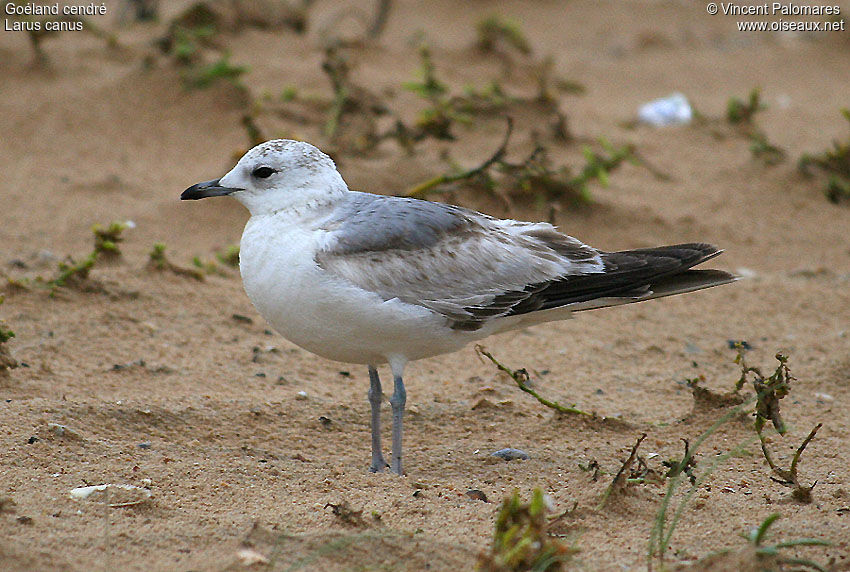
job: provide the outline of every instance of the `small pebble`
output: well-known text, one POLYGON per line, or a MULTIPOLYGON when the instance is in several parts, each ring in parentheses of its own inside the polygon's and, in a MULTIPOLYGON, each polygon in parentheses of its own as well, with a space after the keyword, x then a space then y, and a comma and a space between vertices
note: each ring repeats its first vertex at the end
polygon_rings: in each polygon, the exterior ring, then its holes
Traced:
POLYGON ((39 439, 37 436, 31 436, 27 441, 28 444, 32 444, 40 440, 39 439))
POLYGON ((832 402, 834 401, 834 397, 829 394, 820 392, 815 392, 814 395, 817 400, 824 402, 832 402))
POLYGON ((66 426, 60 424, 54 423, 48 423, 47 428, 52 432, 59 437, 63 437, 73 439, 82 439, 81 435, 76 431, 66 426))
POLYGON ((699 347, 691 342, 686 342, 685 347, 685 351, 686 353, 695 354, 700 353, 703 351, 699 347))
POLYGON ((132 506, 147 501, 152 497, 151 491, 147 489, 127 484, 103 484, 100 485, 80 487, 70 490, 70 497, 76 500, 86 500, 105 503, 110 507, 115 508, 132 506))
POLYGON ((257 564, 261 565, 265 565, 270 563, 269 559, 251 547, 243 547, 238 551, 236 556, 243 566, 248 567, 252 567, 257 564))
POLYGON ((142 449, 150 449, 152 445, 151 442, 143 442, 138 444, 138 447, 142 449))
POLYGON ((490 454, 490 456, 500 458, 509 461, 520 459, 521 460, 525 460, 529 459, 529 455, 525 452, 521 450, 513 448, 505 448, 490 454))
POLYGON ((485 493, 479 490, 475 489, 471 489, 465 492, 465 495, 474 500, 479 500, 487 503, 489 502, 487 498, 485 493))
POLYGON ((305 400, 307 399, 307 395, 306 391, 298 391, 295 398, 298 400, 305 400))

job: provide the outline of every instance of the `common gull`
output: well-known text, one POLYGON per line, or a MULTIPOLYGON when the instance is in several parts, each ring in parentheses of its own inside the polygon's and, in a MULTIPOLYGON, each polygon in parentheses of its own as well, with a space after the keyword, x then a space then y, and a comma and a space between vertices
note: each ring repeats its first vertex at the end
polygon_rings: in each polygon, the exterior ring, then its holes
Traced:
POLYGON ((493 334, 569 317, 573 312, 642 301, 730 283, 736 277, 724 271, 690 269, 722 252, 712 244, 696 243, 614 252, 600 251, 562 233, 550 224, 503 220, 457 206, 407 198, 350 191, 331 158, 309 143, 274 139, 253 148, 222 178, 193 185, 181 194, 183 201, 230 194, 251 211, 240 244, 240 269, 246 293, 260 314, 285 338, 308 351, 332 360, 368 365, 370 381, 372 472, 389 469, 402 475, 402 422, 406 396, 402 372, 409 361, 451 352, 493 334), (392 452, 389 466, 382 455, 380 422, 381 386, 377 366, 388 362, 395 382, 392 397, 392 452))

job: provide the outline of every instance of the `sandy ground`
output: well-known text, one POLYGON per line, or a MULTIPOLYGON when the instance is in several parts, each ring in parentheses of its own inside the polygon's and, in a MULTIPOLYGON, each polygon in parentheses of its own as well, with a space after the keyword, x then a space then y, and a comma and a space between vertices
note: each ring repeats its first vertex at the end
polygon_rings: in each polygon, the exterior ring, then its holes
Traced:
MULTIPOLYGON (((504 59, 475 50, 475 22, 496 11, 518 19, 534 50, 504 81, 507 92, 527 98, 535 90, 522 67, 551 53, 557 74, 584 85, 584 95, 556 95, 577 143, 545 141, 555 164, 581 165, 580 143, 603 137, 616 144, 631 143, 667 180, 631 163, 611 173, 609 187, 591 186, 594 204, 577 206, 567 199, 546 206, 524 197, 506 202, 462 185, 435 197, 515 219, 552 219, 566 232, 608 250, 701 240, 727 249, 714 265, 747 276, 735 285, 649 303, 582 314, 576 319, 491 338, 484 345, 506 366, 529 369, 538 392, 615 421, 560 415, 526 395, 471 349, 411 364, 407 370, 406 475, 370 474, 366 368, 323 361, 269 331, 242 291, 238 270, 221 265, 203 281, 147 266, 153 243, 165 242, 169 260, 185 267, 237 243, 247 214, 234 200, 178 202, 184 187, 222 175, 248 146, 243 126, 244 95, 225 82, 206 89, 184 89, 175 63, 152 45, 185 2, 166 3, 159 23, 115 24, 116 4, 94 22, 117 33, 118 49, 93 35, 72 31, 42 42, 50 63, 36 67, 23 32, 0 32, 0 197, 0 269, 13 281, 31 280, 27 290, 4 284, 0 316, 16 336, 5 345, 22 366, 0 379, 0 567, 4 570, 245 570, 244 546, 270 560, 256 570, 470 570, 490 544, 499 501, 517 487, 525 500, 540 486, 560 516, 550 528, 580 550, 568 565, 589 570, 645 570, 650 533, 666 484, 632 484, 600 506, 601 496, 640 435, 648 435, 638 452, 657 473, 728 410, 696 405, 685 380, 704 375, 703 385, 717 392, 730 391, 740 373, 728 340, 747 340, 749 363, 773 371, 776 351, 786 352, 796 381, 781 406, 790 431, 770 439, 778 464, 788 467, 792 453, 816 423, 825 424, 801 457, 800 480, 817 483, 810 505, 790 501, 788 488, 772 480, 747 415, 724 424, 697 450, 697 475, 705 474, 672 536, 666 562, 693 562, 716 550, 745 548, 744 533, 775 511, 782 515, 770 531, 773 542, 813 536, 833 544, 788 551, 838 570, 850 570, 850 426, 846 412, 850 403, 850 209, 825 200, 822 179, 803 179, 795 165, 801 153, 821 151, 849 134, 839 108, 848 106, 850 38, 847 33, 738 33, 733 16, 709 16, 699 2, 396 2, 380 39, 348 50, 353 78, 410 123, 425 103, 400 85, 417 77, 416 30, 430 41, 438 75, 455 93, 504 75, 504 59), (92 248, 91 224, 132 219, 118 262, 97 262, 84 286, 48 289, 35 278, 50 279, 66 255, 81 260, 92 248), (768 107, 756 119, 770 141, 786 150, 789 160, 774 167, 752 157, 748 139, 722 122, 729 97, 744 97, 756 86, 768 107), (640 104, 675 91, 684 92, 707 121, 677 128, 629 127, 640 104), (150 489, 152 499, 125 509, 69 498, 71 488, 118 482, 150 489), (488 454, 508 446, 527 451, 529 461, 491 462, 488 454), (335 515, 331 504, 363 512, 358 519, 335 515), (715 459, 741 445, 742 449, 710 470, 715 459), (482 491, 490 502, 468 498, 470 488, 482 491), (583 470, 595 460, 602 474, 583 470)), ((441 153, 470 168, 496 150, 505 127, 498 114, 455 127, 455 142, 426 139, 409 156, 391 140, 366 153, 349 152, 323 135, 324 113, 303 114, 298 101, 257 118, 266 135, 300 137, 331 150, 351 187, 396 194, 449 168, 441 153)), ((331 99, 319 31, 342 7, 318 1, 308 15, 308 32, 247 27, 215 37, 235 63, 251 66, 242 79, 253 98, 294 85, 305 98, 331 99)), ((517 160, 530 150, 530 131, 546 131, 546 117, 518 105, 508 156, 517 160)), ((730 560, 714 569, 743 569, 730 560)))

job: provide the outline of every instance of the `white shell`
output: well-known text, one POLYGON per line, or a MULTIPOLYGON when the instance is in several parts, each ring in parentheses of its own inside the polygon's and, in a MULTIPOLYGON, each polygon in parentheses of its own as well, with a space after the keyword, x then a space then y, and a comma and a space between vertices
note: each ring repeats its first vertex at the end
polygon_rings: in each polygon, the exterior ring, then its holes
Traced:
POLYGON ((147 489, 127 484, 104 484, 77 488, 70 490, 70 496, 76 500, 86 500, 103 502, 114 508, 131 506, 139 504, 148 500, 152 497, 151 491, 147 489))

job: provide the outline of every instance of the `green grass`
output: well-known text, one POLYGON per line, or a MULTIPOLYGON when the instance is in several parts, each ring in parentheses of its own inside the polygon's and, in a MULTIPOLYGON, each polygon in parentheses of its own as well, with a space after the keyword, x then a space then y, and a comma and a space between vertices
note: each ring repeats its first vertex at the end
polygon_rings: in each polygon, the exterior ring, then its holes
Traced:
POLYGON ((186 70, 183 76, 187 86, 191 88, 207 88, 220 81, 227 81, 239 85, 239 78, 250 69, 246 66, 230 63, 230 53, 223 53, 219 59, 208 64, 193 66, 186 70))
POLYGON ((524 55, 529 55, 532 51, 531 45, 522 30, 519 21, 495 14, 484 18, 478 22, 476 27, 477 35, 476 46, 484 52, 493 52, 503 45, 513 49, 524 55))
POLYGON ((773 560, 772 564, 779 566, 795 566, 797 570, 810 569, 826 572, 826 568, 811 560, 786 557, 783 551, 789 548, 804 546, 830 546, 831 542, 810 538, 801 538, 769 545, 765 544, 769 529, 781 516, 779 513, 772 513, 757 527, 744 536, 755 550, 756 558, 762 561, 773 560))
POLYGON ((760 95, 760 90, 754 87, 751 91, 746 101, 733 97, 728 101, 726 115, 728 122, 732 124, 751 124, 757 113, 766 109, 767 107, 762 101, 760 95))
MULTIPOLYGON (((11 330, 7 328, 2 320, 0 320, 0 344, 4 343, 15 337, 15 333, 11 330)), ((1 294, 0 297, 0 306, 4 303, 5 299, 1 294)))
POLYGON ((542 490, 535 487, 528 503, 522 502, 517 488, 502 503, 496 518, 492 545, 489 553, 481 553, 475 569, 481 572, 542 572, 562 570, 562 564, 570 560, 578 551, 575 546, 570 546, 558 539, 548 535, 547 507, 542 490))
POLYGON ((179 266, 171 262, 165 255, 166 245, 161 242, 156 242, 153 246, 149 255, 148 268, 158 271, 168 271, 178 275, 192 278, 202 282, 205 278, 205 274, 202 263, 196 258, 197 262, 193 261, 195 267, 185 267, 179 266), (197 267, 200 263, 201 268, 197 267))
POLYGON ((123 231, 133 227, 133 223, 116 221, 106 226, 95 224, 91 229, 94 236, 94 250, 99 256, 118 257, 122 254, 118 246, 124 239, 122 235, 123 231))
MULTIPOLYGON (((817 154, 804 154, 800 159, 798 165, 801 172, 808 176, 813 176, 815 170, 826 176, 827 180, 824 192, 830 202, 837 203, 850 199, 850 136, 846 140, 833 142, 833 147, 817 154)), ((850 109, 842 109, 841 112, 850 127, 850 109)))

